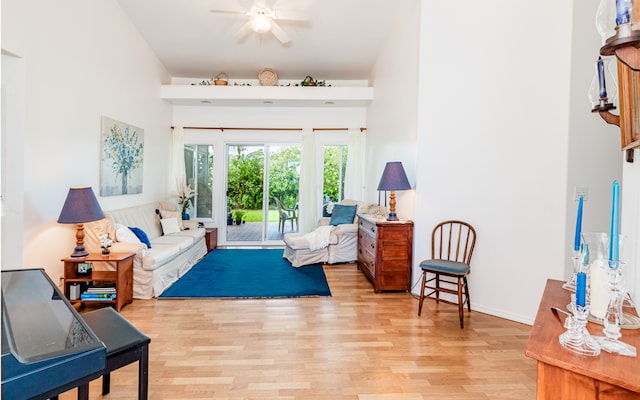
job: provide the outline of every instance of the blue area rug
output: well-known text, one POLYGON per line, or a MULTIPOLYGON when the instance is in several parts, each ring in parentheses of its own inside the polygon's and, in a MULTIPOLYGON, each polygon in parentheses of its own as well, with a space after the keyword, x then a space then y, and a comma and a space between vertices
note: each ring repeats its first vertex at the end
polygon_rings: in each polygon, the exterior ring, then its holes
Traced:
POLYGON ((210 298, 281 298, 319 296, 332 296, 321 264, 310 265, 298 268, 294 268, 288 260, 282 258, 283 249, 216 249, 209 253, 187 273, 161 294, 158 298, 165 299, 210 298))

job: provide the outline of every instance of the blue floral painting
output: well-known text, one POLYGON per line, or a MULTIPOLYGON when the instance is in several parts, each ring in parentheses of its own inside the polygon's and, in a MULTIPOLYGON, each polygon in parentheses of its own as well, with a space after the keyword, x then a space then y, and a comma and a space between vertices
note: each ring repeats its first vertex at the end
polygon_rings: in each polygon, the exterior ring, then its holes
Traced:
POLYGON ((102 121, 101 183, 100 190, 100 196, 111 196, 142 193, 142 175, 144 142, 143 138, 144 130, 134 126, 103 116, 102 121))

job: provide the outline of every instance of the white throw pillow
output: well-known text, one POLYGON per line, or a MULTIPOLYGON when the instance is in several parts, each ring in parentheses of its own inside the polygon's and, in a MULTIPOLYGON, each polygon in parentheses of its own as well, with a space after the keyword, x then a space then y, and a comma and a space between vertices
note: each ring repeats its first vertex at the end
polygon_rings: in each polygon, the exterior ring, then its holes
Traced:
POLYGON ((129 243, 141 243, 140 239, 126 226, 121 224, 116 224, 115 229, 116 242, 129 243))
POLYGON ((166 235, 173 233, 177 233, 180 232, 180 229, 177 218, 173 217, 174 218, 164 218, 160 221, 162 226, 163 234, 166 235))
POLYGON ((160 211, 161 219, 163 219, 176 218, 180 230, 184 229, 181 213, 177 211, 162 210, 158 210, 160 211))

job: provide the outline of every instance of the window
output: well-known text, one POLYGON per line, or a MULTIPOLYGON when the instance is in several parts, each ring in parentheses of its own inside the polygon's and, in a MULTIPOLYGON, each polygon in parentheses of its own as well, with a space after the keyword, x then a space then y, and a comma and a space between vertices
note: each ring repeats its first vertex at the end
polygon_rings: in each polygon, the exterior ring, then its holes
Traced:
POLYGON ((323 202, 338 202, 344 199, 345 176, 347 160, 347 145, 328 145, 324 147, 323 185, 323 202))
POLYGON ((211 145, 191 145, 185 145, 184 151, 186 175, 187 182, 195 192, 195 196, 193 200, 193 208, 191 213, 196 214, 192 217, 199 218, 213 218, 213 200, 212 196, 213 190, 213 161, 214 147, 211 145))

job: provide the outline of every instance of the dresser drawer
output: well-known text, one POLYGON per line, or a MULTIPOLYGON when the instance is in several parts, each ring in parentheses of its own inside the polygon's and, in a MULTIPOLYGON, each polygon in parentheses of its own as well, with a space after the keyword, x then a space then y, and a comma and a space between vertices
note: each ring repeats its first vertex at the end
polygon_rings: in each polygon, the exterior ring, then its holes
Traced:
POLYGON ((367 220, 363 218, 359 218, 359 229, 363 230, 364 231, 368 234, 373 236, 373 237, 377 236, 377 227, 375 223, 375 222, 367 220))
POLYGON ((360 228, 358 232, 358 245, 359 249, 366 249, 369 253, 375 254, 376 250, 376 237, 369 234, 367 230, 360 228))

